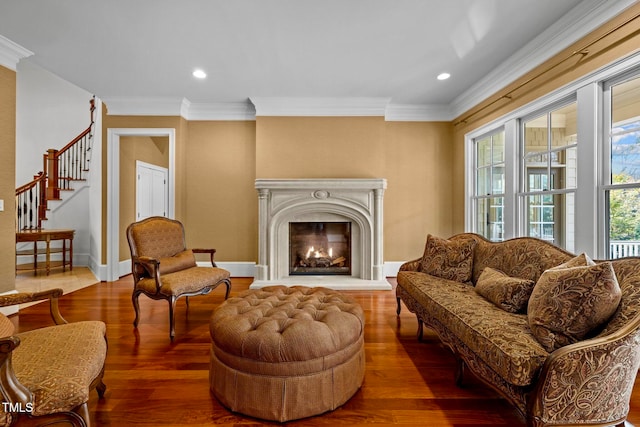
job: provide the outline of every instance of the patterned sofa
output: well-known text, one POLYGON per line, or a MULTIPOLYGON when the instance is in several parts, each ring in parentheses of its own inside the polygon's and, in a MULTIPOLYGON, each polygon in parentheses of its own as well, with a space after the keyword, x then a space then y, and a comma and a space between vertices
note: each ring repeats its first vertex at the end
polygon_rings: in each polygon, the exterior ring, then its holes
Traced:
POLYGON ((398 315, 401 309, 401 300, 417 317, 421 339, 423 324, 434 330, 443 342, 451 348, 458 363, 456 382, 461 386, 465 367, 498 391, 520 411, 530 426, 573 425, 623 425, 629 411, 630 397, 640 362, 640 258, 593 262, 585 255, 576 256, 542 240, 526 237, 493 243, 476 234, 463 233, 445 240, 429 235, 423 257, 403 264, 397 278, 398 315))

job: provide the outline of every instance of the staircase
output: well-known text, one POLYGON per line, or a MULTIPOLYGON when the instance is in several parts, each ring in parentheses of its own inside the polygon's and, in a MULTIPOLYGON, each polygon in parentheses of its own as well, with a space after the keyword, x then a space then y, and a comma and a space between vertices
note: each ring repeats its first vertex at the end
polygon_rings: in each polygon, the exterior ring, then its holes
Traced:
POLYGON ((92 146, 94 119, 95 101, 93 97, 90 101, 90 126, 60 150, 50 149, 43 155, 43 170, 37 173, 32 181, 16 189, 16 232, 31 230, 41 230, 43 221, 47 219, 48 201, 61 200, 62 191, 72 191, 71 183, 75 181, 85 181, 85 174, 89 171, 90 153, 92 146))

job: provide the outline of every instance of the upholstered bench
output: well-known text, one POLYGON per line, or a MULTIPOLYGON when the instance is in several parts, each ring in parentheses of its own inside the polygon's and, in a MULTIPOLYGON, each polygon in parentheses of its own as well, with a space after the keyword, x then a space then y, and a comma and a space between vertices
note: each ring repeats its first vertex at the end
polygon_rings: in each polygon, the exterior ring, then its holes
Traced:
POLYGON ((320 288, 274 286, 244 292, 223 302, 213 313, 210 322, 210 331, 212 340, 210 370, 210 388, 218 400, 230 410, 259 418, 282 422, 311 416, 333 410, 343 404, 353 396, 362 384, 365 370, 364 343, 364 317, 362 307, 352 298, 330 289, 320 288))

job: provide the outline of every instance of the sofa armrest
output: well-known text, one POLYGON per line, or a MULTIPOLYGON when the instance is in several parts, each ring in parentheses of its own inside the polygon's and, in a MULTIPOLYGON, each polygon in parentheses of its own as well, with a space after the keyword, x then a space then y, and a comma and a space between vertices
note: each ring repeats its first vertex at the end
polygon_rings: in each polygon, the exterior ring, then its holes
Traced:
POLYGON ((0 307, 4 307, 26 303, 40 301, 48 299, 50 304, 50 313, 55 324, 63 324, 68 323, 62 316, 59 310, 58 304, 58 300, 63 294, 63 290, 59 288, 55 288, 36 292, 24 292, 4 295, 0 296, 0 307))
POLYGON ((217 267, 217 266, 214 260, 214 256, 216 252, 216 249, 209 249, 195 248, 197 249, 192 249, 193 254, 198 253, 208 253, 210 256, 210 261, 213 267, 217 267))
POLYGON ((593 423, 612 424, 622 422, 628 414, 631 394, 640 362, 640 316, 637 316, 623 328, 609 335, 580 342, 560 348, 549 355, 540 373, 539 379, 528 402, 530 416, 542 425, 553 424, 568 424, 593 423))
POLYGON ((400 271, 420 271, 421 264, 422 258, 419 258, 414 260, 406 262, 400 266, 399 272, 400 271))

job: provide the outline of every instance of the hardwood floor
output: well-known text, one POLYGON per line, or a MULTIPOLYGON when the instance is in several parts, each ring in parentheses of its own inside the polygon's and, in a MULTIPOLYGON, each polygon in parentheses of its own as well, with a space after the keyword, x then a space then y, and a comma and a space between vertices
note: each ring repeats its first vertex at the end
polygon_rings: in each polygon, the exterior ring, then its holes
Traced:
MULTIPOLYGON (((105 398, 100 400, 92 393, 89 408, 94 426, 201 426, 214 424, 236 426, 279 425, 232 413, 220 405, 209 392, 208 377, 210 340, 208 322, 212 310, 223 301, 224 290, 222 286, 208 295, 191 298, 188 309, 183 298, 179 301, 176 316, 176 339, 171 344, 168 334, 168 303, 140 297, 141 319, 138 329, 132 327, 134 314, 131 302, 132 279, 128 276, 115 282, 103 282, 64 295, 60 302, 61 313, 70 321, 97 319, 106 322, 109 346, 104 382, 107 386, 105 398)), ((451 352, 432 334, 426 329, 424 342, 417 342, 416 335, 417 323, 415 318, 404 306, 401 315, 396 317, 395 291, 348 292, 357 299, 366 312, 365 346, 367 367, 364 384, 351 400, 333 412, 286 424, 292 426, 347 425, 354 426, 426 425, 431 426, 526 426, 517 411, 491 390, 469 374, 465 389, 456 387, 453 380, 454 364, 451 352)), ((11 318, 21 331, 51 325, 47 304, 40 303, 22 310, 11 318)), ((637 385, 634 391, 628 425, 640 422, 640 389, 637 385)), ((252 279, 233 278, 232 295, 248 288, 252 279)))

